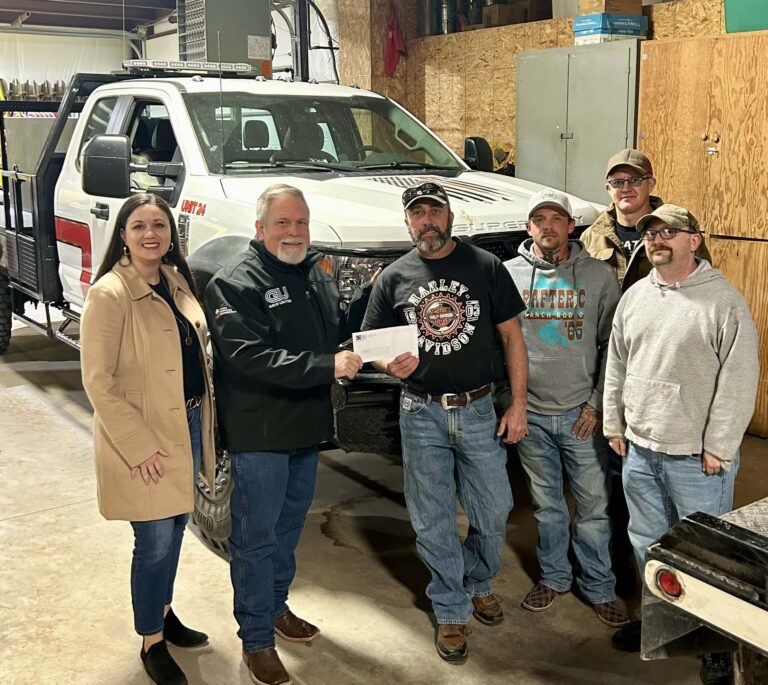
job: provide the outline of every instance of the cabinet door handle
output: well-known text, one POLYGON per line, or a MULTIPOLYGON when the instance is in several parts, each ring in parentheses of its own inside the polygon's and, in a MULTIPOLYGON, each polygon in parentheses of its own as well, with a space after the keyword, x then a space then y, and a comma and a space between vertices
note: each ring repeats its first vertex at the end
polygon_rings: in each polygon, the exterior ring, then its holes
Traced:
POLYGON ((564 132, 560 133, 560 139, 563 140, 570 140, 574 138, 574 136, 573 132, 564 132))
POLYGON ((711 156, 713 156, 719 154, 719 149, 715 147, 711 147, 707 148, 707 154, 711 156))

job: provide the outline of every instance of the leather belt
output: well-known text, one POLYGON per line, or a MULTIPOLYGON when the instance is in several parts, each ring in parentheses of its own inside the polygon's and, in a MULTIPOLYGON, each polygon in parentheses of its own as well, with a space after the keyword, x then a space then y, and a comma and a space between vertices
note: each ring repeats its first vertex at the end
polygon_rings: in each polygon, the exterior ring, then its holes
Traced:
POLYGON ((201 406, 202 398, 201 396, 195 396, 186 400, 186 409, 191 410, 197 408, 201 406))
POLYGON ((450 393, 439 395, 433 395, 416 390, 406 385, 405 390, 409 393, 419 398, 424 400, 428 403, 432 401, 438 402, 442 408, 446 410, 467 406, 473 402, 487 395, 491 392, 492 386, 490 383, 478 388, 467 392, 454 394, 450 393))

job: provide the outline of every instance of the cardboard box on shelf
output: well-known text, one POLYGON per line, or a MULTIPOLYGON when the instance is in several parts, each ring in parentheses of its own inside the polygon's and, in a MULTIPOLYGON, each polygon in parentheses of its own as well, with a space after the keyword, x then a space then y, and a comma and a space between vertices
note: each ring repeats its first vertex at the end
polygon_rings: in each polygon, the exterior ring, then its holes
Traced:
POLYGON ((632 36, 612 33, 601 33, 599 34, 575 36, 574 41, 575 46, 591 45, 630 39, 644 40, 648 37, 645 35, 632 36))
POLYGON ((601 13, 642 16, 642 0, 579 0, 579 14, 583 15, 601 13))
POLYGON ((611 29, 597 28, 574 31, 574 37, 607 34, 622 35, 628 37, 632 37, 647 36, 647 31, 645 30, 630 28, 615 28, 611 29))
POLYGON ((573 27, 574 33, 595 29, 611 32, 618 29, 631 30, 639 33, 648 31, 648 17, 644 16, 609 14, 602 13, 575 17, 573 27))

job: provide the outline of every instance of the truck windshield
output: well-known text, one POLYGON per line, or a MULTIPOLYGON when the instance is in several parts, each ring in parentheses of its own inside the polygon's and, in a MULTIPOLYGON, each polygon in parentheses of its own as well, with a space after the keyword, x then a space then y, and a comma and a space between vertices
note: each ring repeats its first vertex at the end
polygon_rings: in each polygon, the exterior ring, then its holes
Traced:
POLYGON ((312 169, 359 170, 380 168, 435 168, 457 170, 464 168, 449 149, 422 124, 385 98, 367 97, 306 97, 225 92, 220 93, 185 93, 184 98, 199 144, 211 173, 256 173, 278 169, 294 170, 298 167, 312 169))

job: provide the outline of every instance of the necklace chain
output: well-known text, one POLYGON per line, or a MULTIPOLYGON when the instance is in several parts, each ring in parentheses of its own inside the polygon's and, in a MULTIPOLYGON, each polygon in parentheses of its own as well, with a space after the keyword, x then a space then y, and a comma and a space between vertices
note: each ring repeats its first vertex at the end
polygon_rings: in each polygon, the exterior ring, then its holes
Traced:
MULTIPOLYGON (((172 314, 177 321, 183 326, 185 333, 184 343, 187 347, 191 347, 193 343, 191 332, 191 325, 183 316, 179 317, 176 313, 174 306, 171 305, 172 314)), ((173 301, 173 297, 170 292, 170 289, 165 280, 161 276, 161 283, 168 293, 172 303, 173 301)))

